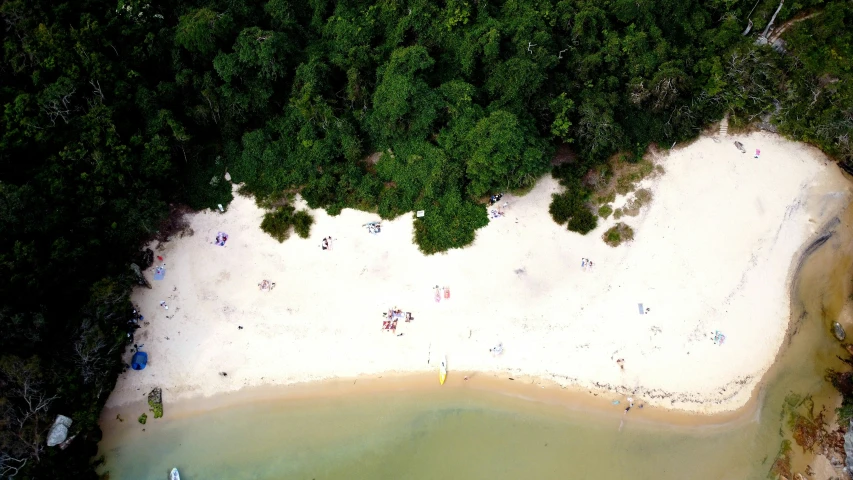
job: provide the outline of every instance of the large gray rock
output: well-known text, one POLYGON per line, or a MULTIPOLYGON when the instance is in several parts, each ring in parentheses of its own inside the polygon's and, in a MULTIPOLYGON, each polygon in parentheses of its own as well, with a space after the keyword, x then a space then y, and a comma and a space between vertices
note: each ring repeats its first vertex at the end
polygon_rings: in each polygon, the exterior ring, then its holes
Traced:
POLYGON ((844 341, 846 337, 846 333, 843 328, 838 322, 834 322, 833 325, 833 332, 836 338, 840 341, 844 341))
POLYGON ((853 420, 851 420, 847 433, 844 436, 844 449, 846 456, 845 466, 848 472, 853 472, 853 420))
POLYGON ((47 445, 52 447, 60 444, 65 441, 68 435, 68 430, 73 422, 71 418, 62 415, 58 415, 48 434, 47 445))

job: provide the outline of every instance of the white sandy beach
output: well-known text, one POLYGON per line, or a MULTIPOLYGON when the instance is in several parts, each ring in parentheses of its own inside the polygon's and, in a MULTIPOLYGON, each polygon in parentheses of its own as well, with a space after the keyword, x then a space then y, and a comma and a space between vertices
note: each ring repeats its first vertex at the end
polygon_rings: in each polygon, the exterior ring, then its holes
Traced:
POLYGON ((649 404, 701 413, 714 413, 743 407, 776 356, 789 323, 789 287, 793 265, 804 246, 850 199, 850 183, 818 150, 761 132, 741 137, 703 138, 658 160, 667 173, 640 185, 654 191, 652 203, 637 216, 620 219, 635 229, 635 241, 612 249, 599 238, 614 222, 612 217, 584 237, 555 224, 547 213, 551 195, 561 188, 550 178, 542 179, 530 194, 520 198, 505 195, 507 214, 478 231, 474 246, 425 258, 413 243, 412 214, 382 224, 382 232, 371 236, 362 225, 380 219, 374 214, 349 210, 334 218, 317 210, 310 240, 293 236, 281 245, 259 229, 263 213, 250 198, 237 196, 226 212, 203 212, 189 218, 193 234, 155 247, 155 254, 163 256, 167 269, 164 281, 152 281, 153 267, 145 272, 154 289, 137 288, 134 297, 146 320, 134 339, 150 357, 147 369, 123 373, 106 406, 116 406, 140 400, 152 387, 161 386, 167 401, 232 391, 248 386, 305 382, 338 377, 436 371, 440 357, 446 354, 451 376, 485 371, 503 376, 527 375, 589 390, 631 392, 649 404), (399 322, 396 334, 382 330, 382 313, 395 306, 415 317, 412 323, 399 322), (434 301, 435 285, 450 287, 451 298, 434 301), (256 285, 265 278, 277 283, 273 292, 261 292, 256 285), (225 248, 212 244, 219 230, 230 235, 225 248), (320 250, 321 238, 333 236, 333 250, 320 250), (502 341, 504 353, 495 357, 488 350, 502 341), (716 330, 726 335, 722 346, 711 341, 716 330), (581 269, 581 257, 593 260, 594 269, 581 269), (735 139, 746 145, 747 155, 734 148, 735 139), (639 315, 638 303, 651 309, 648 315, 639 315), (753 159, 754 148, 761 148, 761 158, 753 159), (625 359, 623 371, 615 360, 625 359))

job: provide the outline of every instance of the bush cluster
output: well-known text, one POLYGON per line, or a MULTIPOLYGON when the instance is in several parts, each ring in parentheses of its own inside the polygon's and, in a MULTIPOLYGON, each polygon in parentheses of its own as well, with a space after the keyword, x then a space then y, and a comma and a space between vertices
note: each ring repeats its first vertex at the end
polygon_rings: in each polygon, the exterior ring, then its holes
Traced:
POLYGON ((266 213, 261 224, 261 229, 280 242, 283 242, 290 237, 291 231, 295 231, 298 236, 302 238, 308 238, 314 221, 313 217, 308 212, 303 210, 298 211, 290 204, 279 207, 271 212, 266 213))
POLYGON ((563 192, 558 194, 552 194, 552 200, 549 206, 549 212, 553 220, 560 225, 567 224, 567 229, 584 235, 597 227, 598 217, 591 209, 591 191, 582 186, 581 179, 586 171, 582 165, 572 165, 566 164, 555 168, 551 174, 567 189, 563 192))
POLYGON ((602 238, 606 244, 612 247, 616 247, 622 243, 633 240, 634 236, 634 233, 632 228, 624 223, 619 222, 603 233, 602 238))

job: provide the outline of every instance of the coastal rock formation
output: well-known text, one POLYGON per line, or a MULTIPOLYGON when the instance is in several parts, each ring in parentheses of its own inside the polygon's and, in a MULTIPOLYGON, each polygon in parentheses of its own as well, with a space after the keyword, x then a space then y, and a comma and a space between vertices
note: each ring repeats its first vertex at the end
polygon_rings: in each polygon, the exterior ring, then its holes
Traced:
POLYGON ((853 420, 851 420, 847 432, 844 436, 844 450, 846 455, 845 468, 848 472, 853 472, 853 420))
POLYGON ((838 340, 840 341, 844 341, 846 337, 846 333, 842 326, 838 322, 834 322, 833 325, 833 333, 838 340))
POLYGON ((48 434, 47 443, 48 446, 55 446, 60 444, 65 441, 68 435, 69 428, 72 423, 72 419, 62 415, 58 415, 55 420, 55 421, 48 434))
POLYGON ((162 389, 159 387, 155 387, 148 395, 148 403, 151 410, 154 414, 154 418, 160 418, 163 416, 162 393, 162 389))

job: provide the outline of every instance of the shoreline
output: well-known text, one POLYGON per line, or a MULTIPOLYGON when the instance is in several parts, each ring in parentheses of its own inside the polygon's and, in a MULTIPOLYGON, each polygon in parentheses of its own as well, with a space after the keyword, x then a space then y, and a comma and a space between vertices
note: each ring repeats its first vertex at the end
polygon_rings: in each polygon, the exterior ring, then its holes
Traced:
MULTIPOLYGON (((381 375, 329 379, 285 385, 250 386, 235 391, 219 393, 206 397, 193 397, 176 400, 165 405, 166 415, 170 421, 199 416, 212 412, 248 405, 331 398, 339 396, 371 396, 395 392, 430 392, 439 387, 452 391, 469 390, 494 395, 498 398, 507 397, 563 408, 569 411, 580 411, 618 417, 623 415, 626 395, 609 392, 595 392, 557 384, 548 380, 522 376, 500 376, 494 372, 461 372, 449 376, 444 386, 438 387, 435 374, 387 372, 381 375), (618 405, 611 404, 613 400, 620 400, 618 405)), ((759 416, 762 392, 759 384, 756 392, 745 405, 738 409, 711 414, 699 414, 688 411, 654 407, 646 403, 644 409, 637 408, 646 402, 637 399, 630 413, 632 421, 674 427, 727 428, 751 421, 759 416)), ((143 411, 149 411, 145 399, 104 408, 100 420, 102 427, 115 420, 119 413, 125 420, 132 419, 143 411)))
POLYGON ((320 384, 358 383, 381 377, 433 377, 436 369, 421 362, 442 352, 448 354, 451 377, 471 371, 478 379, 511 377, 553 386, 541 390, 572 391, 589 398, 633 396, 674 418, 736 418, 756 405, 766 376, 784 350, 792 324, 792 293, 797 272, 818 238, 850 199, 850 184, 814 148, 766 134, 750 134, 741 140, 765 142, 764 151, 792 164, 782 178, 752 178, 748 169, 729 180, 762 182, 790 193, 753 192, 758 214, 744 215, 739 184, 729 192, 713 192, 702 176, 720 176, 729 170, 765 168, 713 144, 707 136, 661 159, 668 172, 639 186, 653 191, 656 198, 631 223, 638 226, 635 244, 611 249, 598 237, 612 222, 607 220, 585 238, 555 226, 547 213, 547 201, 557 188, 550 178, 541 179, 528 196, 512 199, 511 213, 524 221, 520 232, 507 217, 482 229, 472 247, 424 258, 410 241, 412 219, 405 216, 384 223, 382 236, 367 240, 340 231, 341 224, 360 224, 372 214, 345 210, 338 218, 314 211, 317 221, 311 240, 292 238, 282 245, 257 233, 261 213, 250 199, 237 197, 226 214, 204 212, 189 217, 192 229, 206 237, 226 227, 247 236, 246 245, 235 244, 233 232, 228 248, 218 249, 188 237, 157 246, 156 255, 166 255, 170 270, 165 292, 138 290, 134 296, 149 319, 150 306, 174 284, 173 311, 155 315, 139 343, 154 344, 149 371, 123 373, 104 410, 120 408, 158 384, 170 403, 217 397, 253 388, 325 390, 320 384), (360 312, 399 302, 420 320, 403 326, 404 339, 363 329, 360 312), (439 306, 406 276, 382 266, 401 263, 418 278, 449 277, 455 298, 439 306), (257 276, 293 272, 279 284, 287 298, 272 300, 244 288, 257 276), (319 305, 311 300, 317 291, 353 291, 353 281, 396 291, 393 295, 372 293, 369 285, 344 295, 337 305, 319 305), (655 308, 651 335, 631 314, 631 302, 645 297, 655 308), (336 234, 335 249, 345 251, 344 257, 316 256, 313 239, 331 231, 336 234), (578 250, 597 260, 596 271, 575 273, 557 265, 573 263, 578 250), (739 234, 753 239, 711 261, 703 257, 739 234), (708 345, 707 330, 716 327, 731 335, 725 346, 708 345), (519 257, 505 261, 491 257, 508 239, 519 257), (699 219, 711 225, 685 224, 686 232, 673 231, 674 215, 699 219), (499 358, 477 353, 502 340, 510 350, 499 358), (499 291, 480 293, 465 284, 501 284, 499 291), (600 357, 609 355, 611 360, 626 356, 630 369, 621 369, 600 357), (703 161, 710 148, 714 155, 731 155, 714 166, 703 161), (577 309, 560 297, 579 295, 586 301, 577 309), (238 324, 261 330, 259 335, 235 331, 238 324), (684 191, 701 202, 684 207, 684 191), (516 274, 489 273, 496 265, 516 274), (730 316, 717 302, 741 312, 730 316), (613 310, 614 298, 629 305, 613 310), (194 261, 191 257, 203 249, 210 251, 194 261), (758 341, 758 354, 745 342, 758 341), (364 268, 352 259, 365 256, 364 268), (612 320, 621 331, 605 328, 612 320), (698 290, 685 289, 685 282, 697 285, 698 290), (762 301, 776 308, 755 308, 762 301), (564 319, 552 318, 554 312, 564 312, 564 319), (213 373, 228 370, 228 379, 213 373), (687 244, 686 253, 672 247, 687 244), (772 320, 784 312, 787 321, 772 320), (168 366, 157 362, 166 355, 168 366), (507 287, 514 295, 500 295, 507 287), (173 338, 182 342, 176 351, 173 338))

